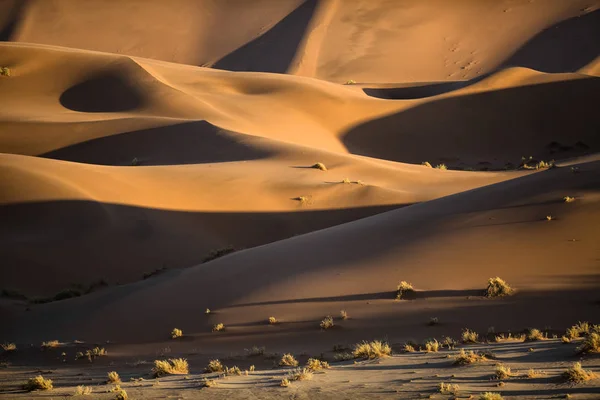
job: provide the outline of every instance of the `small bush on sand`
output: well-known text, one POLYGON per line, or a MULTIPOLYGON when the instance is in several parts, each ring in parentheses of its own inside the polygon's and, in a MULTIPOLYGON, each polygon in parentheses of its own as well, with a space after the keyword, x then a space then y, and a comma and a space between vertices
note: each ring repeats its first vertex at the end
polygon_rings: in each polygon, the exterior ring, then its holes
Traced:
POLYGON ((203 381, 203 386, 209 388, 218 386, 218 382, 216 380, 212 379, 207 379, 203 381))
POLYGON ((236 251, 236 249, 232 246, 227 246, 222 248, 211 251, 202 261, 204 263, 208 262, 232 253, 236 251))
POLYGON ((24 390, 31 392, 37 390, 53 390, 53 383, 51 379, 46 379, 41 375, 37 376, 29 379, 25 385, 23 386, 24 390))
POLYGON ((511 295, 514 291, 504 280, 498 277, 488 279, 488 285, 485 291, 485 297, 501 297, 511 295))
POLYGON ((128 400, 128 396, 126 391, 120 387, 117 387, 115 391, 116 392, 114 400, 128 400))
POLYGON ((183 336, 183 334, 182 330, 178 329, 179 328, 174 328, 171 332, 171 338, 174 339, 178 338, 183 336))
POLYGON ((340 317, 343 321, 344 320, 348 319, 348 315, 346 311, 347 310, 341 310, 340 313, 340 317))
POLYGON ((280 386, 283 387, 288 387, 290 386, 290 382, 289 379, 285 378, 283 378, 280 383, 280 386))
POLYGON ((566 196, 564 197, 563 198, 564 202, 566 203, 570 203, 575 201, 575 198, 574 197, 566 196))
POLYGON ((285 353, 282 357, 278 364, 281 366, 287 366, 296 367, 300 364, 298 362, 293 355, 289 353, 285 353))
POLYGON ((16 351, 17 349, 16 345, 13 343, 2 343, 4 344, 0 344, 0 347, 6 352, 16 351))
POLYGON ((218 323, 213 326, 212 331, 215 332, 223 331, 225 328, 224 324, 222 323, 218 323))
POLYGON ((299 368, 295 370, 290 372, 287 376, 287 378, 291 381, 296 381, 311 380, 313 377, 313 372, 306 368, 299 368))
POLYGON ((566 332, 565 336, 569 339, 577 339, 586 336, 590 333, 591 328, 589 323, 587 322, 581 322, 581 321, 566 330, 566 332))
POLYGON ((210 361, 205 369, 205 372, 209 373, 218 372, 222 372, 224 371, 224 367, 222 363, 217 359, 215 359, 210 361))
POLYGON ((544 335, 539 329, 532 328, 527 330, 525 337, 525 341, 538 341, 546 339, 544 335))
POLYGON ((583 341, 577 349, 577 353, 581 354, 600 353, 600 334, 593 332, 588 335, 583 341))
POLYGON ((175 374, 188 374, 189 370, 189 366, 187 360, 182 358, 175 358, 177 359, 159 360, 154 360, 154 367, 152 371, 154 377, 158 377, 166 375, 175 374))
POLYGON ((322 329, 329 329, 333 327, 334 326, 334 322, 332 317, 330 316, 326 316, 320 323, 321 330, 322 329))
POLYGON ((107 383, 117 384, 121 383, 121 381, 120 377, 116 371, 112 371, 107 373, 107 383))
POLYGON ((469 330, 470 329, 465 328, 462 333, 461 336, 463 343, 478 343, 479 336, 477 332, 469 330))
POLYGON ((500 393, 489 392, 485 392, 480 395, 479 400, 503 400, 503 398, 500 393))
POLYGON ((318 162, 311 166, 311 168, 316 169, 318 169, 322 171, 327 171, 327 170, 326 166, 322 163, 320 162, 318 162))
POLYGON ((402 281, 398 284, 397 288, 396 299, 400 300, 405 298, 409 295, 414 295, 415 291, 412 285, 406 281, 402 281))
POLYGON ((357 82, 352 79, 351 79, 347 81, 346 80, 345 85, 352 85, 357 84, 355 83, 357 82))
POLYGON ((248 349, 245 349, 246 355, 249 357, 261 356, 264 355, 266 349, 264 348, 266 347, 260 347, 255 345, 248 349))
POLYGON ((457 396, 459 391, 459 385, 457 384, 445 383, 441 382, 439 386, 439 391, 441 394, 448 395, 452 395, 457 396))
POLYGON ((207 314, 207 315, 211 313, 211 311, 208 307, 207 309, 206 307, 205 314, 207 314))
POLYGON ((232 367, 225 367, 225 373, 228 375, 236 375, 240 376, 242 375, 241 371, 238 366, 234 366, 232 367))
POLYGON ((92 392, 92 387, 88 386, 80 385, 79 387, 78 385, 75 391, 74 396, 83 395, 90 395, 92 392))
POLYGON ((429 326, 434 326, 439 324, 439 318, 437 317, 431 317, 428 323, 429 326))
POLYGON ((306 368, 311 371, 315 371, 324 369, 328 369, 330 368, 329 364, 325 361, 323 361, 313 358, 309 358, 308 362, 307 360, 306 368))
POLYGON ((417 346, 413 343, 405 343, 403 347, 403 351, 407 353, 411 353, 416 351, 415 346, 417 346))
POLYGON ((567 381, 575 383, 579 383, 591 380, 597 378, 597 375, 591 371, 583 369, 580 362, 575 362, 572 366, 565 371, 562 376, 567 381))
POLYGON ((4 67, 0 67, 0 76, 10 77, 11 75, 11 73, 10 68, 3 66, 4 67))
POLYGON ((448 169, 446 165, 444 164, 439 164, 435 166, 436 169, 445 170, 447 170, 448 169))
POLYGON ((373 359, 386 357, 392 354, 391 347, 387 343, 380 341, 376 340, 371 342, 364 341, 355 345, 353 353, 355 358, 360 358, 373 359))
POLYGON ((298 201, 302 204, 307 204, 309 201, 309 197, 307 196, 299 196, 292 199, 298 201))
POLYGON ((476 353, 472 350, 467 352, 463 349, 461 349, 459 354, 455 356, 454 365, 465 365, 472 364, 478 362, 485 361, 488 359, 482 354, 476 353))
POLYGON ((41 349, 55 348, 60 346, 60 342, 57 340, 51 340, 53 341, 42 342, 41 347, 43 348, 41 349))
POLYGON ((527 378, 536 378, 543 377, 545 374, 546 373, 540 370, 530 369, 529 369, 526 374, 527 378))
POLYGON ((496 366, 495 373, 495 377, 498 379, 506 379, 513 376, 513 375, 510 368, 505 366, 501 364, 500 364, 496 366))
POLYGON ((424 345, 425 345, 425 351, 428 352, 438 352, 440 345, 440 343, 435 339, 431 339, 433 340, 427 340, 424 345))
POLYGON ((442 347, 444 347, 450 350, 455 348, 458 343, 457 342, 457 341, 450 337, 447 337, 447 336, 443 338, 442 343, 442 347))
POLYGON ((432 168, 432 166, 429 162, 425 161, 424 163, 423 161, 421 165, 426 166, 424 167, 432 168))
POLYGON ((272 316, 268 318, 268 323, 272 325, 277 324, 278 322, 278 320, 274 317, 272 316))

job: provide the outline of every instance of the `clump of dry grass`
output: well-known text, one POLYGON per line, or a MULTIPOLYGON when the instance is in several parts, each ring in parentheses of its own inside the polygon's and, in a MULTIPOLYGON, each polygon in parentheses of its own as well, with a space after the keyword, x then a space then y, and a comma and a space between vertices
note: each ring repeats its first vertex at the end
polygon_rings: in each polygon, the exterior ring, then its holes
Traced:
POLYGON ((346 361, 354 359, 354 355, 352 353, 348 352, 342 352, 334 355, 334 360, 338 362, 342 361, 346 361))
POLYGON ((37 377, 31 378, 23 385, 23 389, 29 392, 39 390, 53 390, 53 383, 51 379, 45 379, 42 375, 38 375, 37 377))
POLYGON ((316 169, 318 169, 322 171, 327 171, 327 170, 326 166, 322 163, 321 162, 317 162, 311 166, 311 168, 316 169))
POLYGON ((261 347, 254 345, 249 349, 245 349, 246 355, 249 357, 259 356, 264 355, 266 349, 264 348, 266 347, 261 347))
POLYGON ((346 80, 345 85, 352 85, 356 84, 356 81, 352 79, 351 79, 347 81, 346 80))
POLYGON ((462 333, 461 336, 463 343, 478 343, 479 335, 477 332, 470 330, 467 328, 465 328, 462 333))
POLYGON ((107 373, 107 383, 117 384, 121 383, 121 381, 120 377, 116 371, 112 371, 107 373))
POLYGON ((497 379, 506 379, 513 376, 513 374, 510 367, 507 367, 501 364, 499 364, 498 366, 497 364, 495 371, 495 375, 497 379))
POLYGON ((171 332, 171 338, 174 339, 178 338, 183 336, 183 334, 182 330, 178 329, 179 328, 174 328, 171 332))
POLYGON ((299 368, 293 371, 292 371, 288 374, 287 379, 291 381, 296 381, 311 380, 313 377, 313 372, 307 368, 299 368))
POLYGON ((571 340, 580 338, 589 334, 591 330, 591 325, 587 322, 581 322, 581 321, 567 329, 566 332, 565 337, 566 337, 571 340))
POLYGON ((16 351, 17 349, 17 345, 16 347, 15 343, 2 343, 4 344, 0 344, 0 347, 6 352, 16 351))
POLYGON ((441 344, 442 344, 442 347, 445 347, 450 350, 455 348, 458 343, 457 342, 457 341, 450 337, 446 336, 447 337, 444 337, 441 344))
POLYGON ((424 167, 432 168, 432 165, 427 161, 424 162, 423 161, 421 165, 426 166, 424 167))
POLYGON ((8 67, 2 66, 4 67, 0 67, 0 76, 10 77, 11 76, 11 72, 9 67, 8 67))
POLYGON ((583 368, 580 362, 575 362, 572 366, 565 371, 562 375, 565 380, 575 383, 579 383, 595 379, 598 377, 593 371, 583 369, 583 368))
POLYGON ((431 339, 429 340, 427 340, 424 344, 426 353, 427 352, 438 352, 440 345, 440 343, 435 339, 431 339))
POLYGON ((166 375, 179 374, 189 374, 189 366, 187 360, 182 358, 174 358, 176 359, 160 360, 154 360, 154 367, 152 371, 154 377, 158 377, 166 375))
POLYGON ((306 368, 311 371, 315 371, 325 369, 329 369, 330 365, 326 361, 322 361, 318 359, 313 358, 309 358, 306 365, 306 368))
POLYGON ((565 203, 570 203, 575 201, 575 198, 570 196, 566 196, 562 198, 565 203))
POLYGON ((526 374, 527 378, 537 378, 541 377, 545 375, 545 372, 540 370, 530 369, 529 369, 526 374))
POLYGON ((406 298, 408 294, 409 295, 414 295, 415 291, 413 287, 409 282, 405 281, 401 281, 398 285, 397 288, 396 299, 400 300, 406 298))
POLYGON ((507 296, 513 294, 514 289, 509 286, 504 280, 499 277, 489 278, 487 287, 485 291, 485 297, 500 297, 507 296))
POLYGON ((403 351, 407 353, 411 353, 416 351, 414 343, 405 343, 403 347, 403 351))
POLYGON ((390 355, 392 351, 390 346, 386 343, 381 341, 376 340, 370 342, 364 341, 355 345, 354 349, 353 354, 355 358, 360 358, 373 359, 386 357, 390 355))
POLYGON ((213 332, 219 332, 224 330, 225 328, 224 324, 222 323, 218 323, 214 325, 212 329, 213 332))
POLYGON ((448 169, 446 165, 442 163, 443 164, 439 164, 435 166, 436 169, 445 170, 447 170, 448 169))
POLYGON ((207 315, 211 313, 211 311, 208 307, 207 309, 206 307, 205 314, 207 314, 207 315))
POLYGON ((493 337, 493 341, 496 342, 520 342, 525 341, 526 335, 524 334, 515 334, 509 333, 507 334, 502 334, 496 335, 493 337))
POLYGON ((577 349, 577 353, 581 354, 600 353, 600 334, 593 332, 588 335, 583 341, 577 349))
POLYGON ((479 400, 503 400, 503 398, 500 393, 489 392, 485 392, 485 393, 480 394, 479 400))
POLYGON ((116 400, 127 400, 128 398, 127 392, 123 389, 121 387, 117 386, 114 391, 116 392, 115 399, 116 400))
POLYGON ((298 201, 302 204, 307 204, 309 200, 309 197, 305 196, 299 196, 292 199, 298 201))
POLYGON ((551 215, 547 215, 546 218, 547 221, 551 221, 555 219, 556 218, 551 215))
POLYGON ((93 392, 92 387, 83 385, 80 385, 79 387, 78 385, 75 391, 74 396, 83 395, 89 395, 93 392))
POLYGON ((477 362, 486 361, 487 359, 485 355, 478 353, 476 353, 472 350, 467 352, 463 349, 461 349, 459 354, 455 356, 454 365, 465 365, 472 364, 477 362))
POLYGON ((340 317, 342 320, 346 320, 348 318, 348 314, 347 314, 346 310, 341 310, 340 313, 340 317))
POLYGON ((281 366, 287 366, 296 367, 300 364, 298 362, 293 355, 289 353, 285 353, 282 357, 278 364, 281 366))
POLYGON ((333 327, 334 325, 334 321, 332 317, 330 316, 326 316, 320 323, 321 330, 322 329, 329 329, 333 327))
POLYGON ((228 368, 229 367, 225 367, 225 373, 228 375, 236 375, 240 376, 242 374, 240 369, 236 366, 235 366, 228 368))
POLYGON ((280 386, 283 387, 288 387, 290 386, 290 382, 288 378, 283 378, 280 383, 280 386))
POLYGON ((278 320, 274 317, 272 316, 268 318, 268 323, 272 325, 277 324, 278 322, 278 320))
POLYGON ((50 341, 44 342, 43 341, 41 345, 42 349, 55 348, 60 346, 62 344, 57 340, 52 340, 50 341))
POLYGON ((213 250, 201 261, 204 263, 208 262, 213 260, 227 255, 232 253, 236 251, 236 248, 230 245, 225 247, 214 250, 213 250))
POLYGON ((542 332, 538 329, 532 328, 533 329, 528 329, 525 335, 525 341, 536 341, 545 340, 546 338, 542 332))
POLYGON ((218 384, 217 380, 211 379, 207 379, 203 381, 203 386, 206 387, 211 388, 209 387, 214 387, 218 386, 218 384))
POLYGON ((459 391, 459 385, 457 384, 446 383, 442 382, 439 386, 439 391, 441 394, 448 395, 452 395, 457 396, 459 391))
POLYGON ((205 372, 209 373, 218 372, 222 372, 224 371, 224 367, 222 363, 217 359, 213 359, 215 360, 210 360, 206 368, 205 367, 205 372))

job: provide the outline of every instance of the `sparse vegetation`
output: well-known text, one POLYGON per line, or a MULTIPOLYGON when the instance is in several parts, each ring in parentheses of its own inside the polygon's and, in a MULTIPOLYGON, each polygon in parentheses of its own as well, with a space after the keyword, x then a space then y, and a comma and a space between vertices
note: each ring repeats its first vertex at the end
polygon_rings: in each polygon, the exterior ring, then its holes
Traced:
POLYGON ((455 348, 458 343, 457 342, 457 341, 450 337, 446 336, 447 337, 444 337, 441 343, 443 348, 444 347, 445 347, 450 350, 455 348))
POLYGON ((308 203, 309 199, 307 196, 299 196, 295 198, 292 199, 298 201, 302 204, 304 204, 308 203))
POLYGON ((351 360, 355 358, 353 354, 349 352, 342 352, 334 355, 334 360, 338 362, 342 361, 346 361, 351 360))
POLYGON ((513 376, 512 372, 510 367, 507 367, 501 364, 500 364, 496 366, 495 373, 495 377, 498 379, 506 379, 513 376))
POLYGON ((320 162, 318 162, 311 166, 311 168, 316 169, 318 169, 322 171, 327 171, 327 167, 322 163, 320 162))
POLYGON ((208 262, 232 253, 236 251, 236 250, 237 249, 232 246, 227 246, 222 248, 211 251, 202 261, 204 263, 208 262))
POLYGON ((334 321, 332 317, 330 316, 326 316, 320 323, 321 330, 322 329, 329 329, 333 327, 334 325, 334 321))
POLYGON ((205 367, 205 372, 209 373, 218 372, 222 372, 224 371, 224 367, 220 360, 216 359, 212 360, 210 360, 206 368, 205 367))
POLYGON ((119 386, 117 386, 114 391, 115 391, 115 400, 127 400, 128 398, 127 392, 119 386))
POLYGON ((74 396, 85 395, 89 395, 93 392, 92 387, 83 385, 80 385, 79 387, 78 385, 75 391, 74 396))
POLYGON ((279 366, 297 367, 299 364, 298 362, 293 355, 289 353, 285 353, 279 362, 279 366))
POLYGON ((0 344, 0 347, 6 352, 10 352, 18 350, 17 349, 17 345, 16 347, 15 343, 2 343, 4 344, 0 344))
POLYGON ((532 328, 527 330, 525 337, 525 341, 538 341, 546 339, 545 335, 538 329, 532 328))
POLYGON ((411 343, 405 343, 403 347, 403 351, 407 353, 411 353, 416 351, 415 346, 415 344, 411 343))
POLYGON ((255 345, 249 349, 245 349, 246 354, 248 357, 259 356, 264 355, 265 351, 265 347, 259 347, 255 345))
POLYGON ((447 170, 448 169, 446 165, 442 163, 443 164, 439 164, 435 166, 436 169, 445 170, 447 170))
POLYGON ((41 345, 42 349, 54 348, 59 347, 61 343, 57 340, 52 340, 50 341, 44 342, 43 341, 41 345))
POLYGON ((503 398, 500 393, 489 392, 485 392, 480 395, 479 400, 503 400, 503 398))
POLYGON ((459 354, 455 356, 454 365, 465 365, 472 364, 477 362, 486 361, 487 359, 485 355, 479 353, 475 353, 475 352, 471 350, 467 352, 463 349, 461 349, 459 354))
POLYGON ((439 391, 441 394, 448 395, 452 395, 457 396, 459 391, 459 385, 457 384, 446 383, 442 382, 439 386, 439 391))
POLYGON ((490 298, 495 297, 501 297, 510 295, 514 293, 514 289, 509 286, 504 280, 498 277, 488 279, 488 285, 485 291, 485 296, 490 298))
POLYGON ((555 219, 556 218, 551 215, 547 215, 546 218, 547 221, 551 221, 555 219))
POLYGON ((345 85, 352 85, 356 84, 356 81, 355 81, 351 79, 347 81, 346 80, 345 85))
POLYGON ((439 324, 439 320, 438 317, 431 317, 428 323, 428 325, 432 326, 437 325, 439 324))
POLYGON ((130 162, 130 166, 138 166, 140 163, 141 162, 137 159, 139 158, 134 157, 130 162))
POLYGON ((179 328, 174 328, 171 332, 171 338, 174 339, 179 338, 183 336, 183 334, 182 330, 178 329, 179 328))
POLYGON ((423 161, 421 165, 426 166, 424 167, 432 168, 432 166, 429 162, 425 161, 424 163, 423 161))
POLYGON ((277 324, 278 322, 278 320, 274 317, 272 316, 268 318, 268 323, 272 325, 277 324))
POLYGON ((214 325, 212 329, 213 332, 219 332, 224 330, 225 328, 224 324, 222 323, 218 323, 214 325))
POLYGON ((116 371, 112 371, 107 373, 107 383, 117 384, 121 383, 121 381, 120 377, 116 371))
POLYGON ((347 310, 341 310, 340 313, 340 317, 343 321, 344 320, 348 319, 348 315, 346 311, 347 310))
POLYGON ((565 371, 562 376, 566 380, 573 383, 579 383, 591 380, 597 378, 597 375, 591 371, 583 369, 583 368, 580 362, 575 362, 572 366, 565 371))
POLYGON ((0 76, 10 77, 11 75, 11 71, 9 67, 3 66, 4 67, 0 67, 0 76))
POLYGON ((313 375, 313 372, 306 368, 300 368, 290 372, 287 377, 290 381, 299 381, 308 380, 312 379, 313 375))
POLYGON ((479 335, 478 333, 467 328, 465 328, 462 333, 461 336, 463 343, 478 343, 479 335))
POLYGON ((440 343, 435 339, 431 339, 424 342, 426 343, 424 344, 426 353, 427 352, 438 352, 440 345, 440 343))
POLYGON ((530 378, 536 378, 543 377, 545 374, 545 372, 540 370, 530 369, 529 369, 526 374, 527 377, 530 378))
POLYGON ((592 332, 586 337, 577 349, 577 353, 581 354, 600 353, 600 334, 596 333, 597 332, 592 332))
POLYGON ((53 381, 50 379, 45 379, 42 375, 38 375, 37 377, 31 378, 24 384, 23 389, 29 392, 39 390, 53 390, 53 381))
POLYGON ((286 387, 290 386, 290 382, 289 379, 285 378, 283 378, 280 383, 280 386, 285 387, 286 387))
POLYGON ((236 375, 240 376, 242 375, 241 371, 238 366, 235 366, 228 368, 229 367, 225 367, 225 373, 228 375, 236 375))
POLYGON ((207 314, 207 315, 211 313, 211 311, 208 307, 207 309, 206 307, 205 314, 207 314))
POLYGON ((397 288, 396 299, 400 300, 405 298, 410 295, 414 295, 415 291, 412 285, 406 281, 402 281, 398 284, 397 288))
POLYGON ((218 386, 218 382, 216 380, 212 379, 207 379, 203 381, 204 388, 205 387, 209 387, 207 388, 214 387, 218 386))
POLYGON ((315 371, 325 369, 329 369, 330 365, 326 361, 322 361, 318 359, 314 358, 309 358, 305 367, 311 371, 315 371))
POLYGON ((591 330, 591 325, 587 322, 581 322, 581 321, 566 330, 565 337, 571 340, 576 339, 589 335, 591 330))
POLYGON ((566 203, 570 203, 575 201, 575 197, 566 196, 564 197, 563 198, 564 202, 566 203))
POLYGON ((177 359, 159 360, 154 360, 154 367, 152 371, 154 377, 158 377, 166 375, 177 374, 189 374, 189 366, 187 360, 182 358, 175 358, 177 359))
POLYGON ((390 346, 386 343, 381 341, 376 340, 370 342, 364 341, 355 345, 354 349, 353 354, 355 358, 360 358, 373 359, 386 357, 390 355, 392 351, 390 346))

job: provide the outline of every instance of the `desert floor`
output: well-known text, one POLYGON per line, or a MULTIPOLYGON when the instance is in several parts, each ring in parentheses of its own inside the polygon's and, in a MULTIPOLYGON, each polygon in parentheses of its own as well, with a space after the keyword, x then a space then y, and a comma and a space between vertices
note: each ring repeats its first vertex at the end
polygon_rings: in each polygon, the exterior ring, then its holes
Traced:
POLYGON ((205 0, 45 1, 1 0, 0 9, 0 339, 0 396, 7 398, 60 398, 73 395, 80 384, 92 387, 91 398, 116 398, 106 373, 117 370, 129 398, 341 398, 477 398, 484 392, 500 393, 505 399, 600 398, 600 377, 580 383, 565 382, 561 374, 576 362, 600 376, 599 354, 577 352, 588 332, 566 344, 560 338, 578 321, 600 324, 600 1, 596 0, 347 0, 205 0), (289 369, 277 365, 283 353, 294 354, 302 367, 310 357, 329 361, 331 368, 314 372, 312 379, 279 386, 289 369), (382 340, 392 345, 392 356, 373 359, 335 359, 363 341, 382 340), (479 333, 478 341, 429 353, 418 349, 429 339, 459 341, 466 328, 479 333), (178 358, 189 361, 189 373, 153 378, 153 361, 178 358), (501 277, 516 290, 509 296, 488 299, 484 294, 489 278, 501 277), (492 353, 485 361, 465 366, 452 365, 461 348, 492 353), (52 391, 25 392, 22 385, 37 374, 53 380, 52 391), (213 358, 241 369, 243 375, 203 372, 213 358), (395 299, 400 281, 410 282, 416 291, 406 298, 395 299), (439 383, 459 384, 458 394, 439 394, 439 383), (510 366, 514 375, 495 379, 497 365, 510 366), (533 328, 541 330, 541 340, 522 340, 533 328), (99 357, 76 357, 95 348, 107 351, 99 357), (324 317, 333 316, 334 327, 321 329, 324 317), (247 354, 252 347, 264 348, 261 355, 247 354), (414 343, 417 352, 405 352, 405 343, 414 343), (173 328, 182 330, 182 337, 171 339, 173 328), (57 346, 43 349, 41 343, 54 340, 57 346), (530 368, 545 372, 528 378, 530 368))

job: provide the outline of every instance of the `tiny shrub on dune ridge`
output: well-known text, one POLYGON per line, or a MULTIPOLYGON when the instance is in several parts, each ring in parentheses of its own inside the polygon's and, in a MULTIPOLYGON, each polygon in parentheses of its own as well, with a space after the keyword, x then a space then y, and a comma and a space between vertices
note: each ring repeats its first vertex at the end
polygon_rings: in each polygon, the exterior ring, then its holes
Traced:
POLYGON ((397 288, 396 299, 399 300, 406 298, 409 295, 414 295, 415 291, 413 287, 409 282, 405 281, 401 281, 398 285, 397 288))
POLYGON ((116 371, 112 371, 107 373, 107 383, 111 383, 116 384, 121 383, 121 381, 120 377, 116 371))
POLYGON ((279 366, 287 366, 296 367, 300 364, 298 362, 293 355, 289 353, 285 353, 282 357, 279 363, 279 366))
POLYGON ((17 349, 16 345, 13 343, 2 343, 4 344, 0 344, 0 346, 5 352, 9 352, 16 351, 17 349))
POLYGON ((315 371, 324 369, 328 369, 331 367, 330 366, 326 361, 322 361, 314 358, 309 358, 308 362, 307 360, 306 368, 311 371, 315 371))
POLYGON ((360 358, 373 359, 386 357, 390 355, 392 351, 390 346, 386 343, 381 341, 376 340, 371 342, 364 341, 355 345, 354 349, 353 354, 355 358, 360 358))
POLYGON ((188 374, 189 370, 189 366, 187 360, 182 358, 175 358, 177 359, 159 360, 154 360, 154 367, 152 373, 154 377, 158 377, 166 375, 183 374, 188 374))
POLYGON ((201 261, 204 263, 208 262, 232 253, 236 251, 236 250, 237 249, 232 246, 228 246, 221 248, 212 251, 201 261))
POLYGON ((323 171, 327 171, 327 167, 322 163, 320 162, 318 162, 311 166, 311 168, 316 169, 323 171))
POLYGON ((528 329, 525 335, 525 341, 538 341, 546 339, 546 338, 542 332, 538 329, 532 328, 533 329, 528 329))
POLYGON ((224 367, 222 363, 217 359, 215 359, 210 361, 205 369, 205 372, 209 373, 218 372, 222 372, 224 371, 224 367))
POLYGON ((0 76, 10 77, 11 76, 11 72, 9 67, 8 67, 2 66, 4 67, 0 67, 0 76))
POLYGON ((50 379, 46 379, 41 375, 37 376, 29 379, 26 384, 23 385, 24 390, 31 392, 37 390, 53 390, 53 381, 50 379))
POLYGON ((171 338, 174 339, 178 338, 183 336, 183 334, 182 330, 178 329, 179 328, 174 328, 171 332, 171 338))
POLYGON ((332 317, 330 316, 326 316, 320 323, 320 325, 321 329, 325 329, 324 330, 332 328, 334 326, 334 322, 332 317))
POLYGON ((488 279, 488 285, 485 291, 485 297, 500 297, 507 296, 513 294, 514 290, 502 279, 498 277, 488 279))

